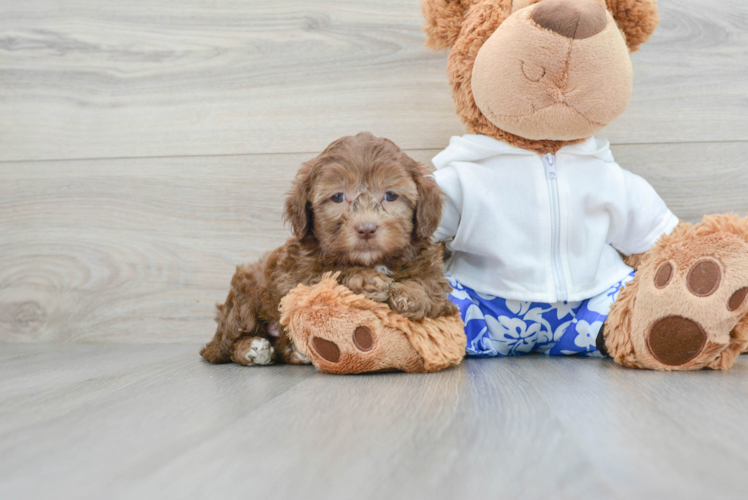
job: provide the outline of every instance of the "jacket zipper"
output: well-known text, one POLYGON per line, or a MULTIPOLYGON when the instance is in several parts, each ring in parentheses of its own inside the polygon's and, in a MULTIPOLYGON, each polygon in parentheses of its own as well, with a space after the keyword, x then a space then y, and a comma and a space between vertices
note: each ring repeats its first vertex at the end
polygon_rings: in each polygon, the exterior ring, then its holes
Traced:
POLYGON ((566 300, 567 296, 567 287, 563 271, 561 260, 561 224, 560 205, 556 163, 555 155, 551 154, 547 154, 543 156, 543 163, 545 168, 546 180, 548 189, 551 215, 551 254, 552 266, 556 296, 556 301, 560 302, 566 300))

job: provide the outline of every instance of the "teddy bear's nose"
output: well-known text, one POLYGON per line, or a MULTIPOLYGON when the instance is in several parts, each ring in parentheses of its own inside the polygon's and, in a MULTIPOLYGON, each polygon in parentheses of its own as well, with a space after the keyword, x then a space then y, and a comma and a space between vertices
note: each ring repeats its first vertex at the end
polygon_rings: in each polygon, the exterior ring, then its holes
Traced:
POLYGON ((534 22, 540 26, 555 32, 570 39, 583 39, 591 37, 603 31, 607 24, 606 8, 594 0, 542 0, 535 8, 531 16, 534 22))

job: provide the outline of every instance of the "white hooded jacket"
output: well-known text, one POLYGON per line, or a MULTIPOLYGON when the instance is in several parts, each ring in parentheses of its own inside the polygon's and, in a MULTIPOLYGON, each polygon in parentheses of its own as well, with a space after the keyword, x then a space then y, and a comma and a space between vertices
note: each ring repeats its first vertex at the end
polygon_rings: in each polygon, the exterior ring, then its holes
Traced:
POLYGON ((584 300, 600 294, 632 272, 619 253, 630 255, 649 251, 663 234, 670 234, 680 221, 644 179, 621 168, 614 160, 607 141, 599 142, 592 138, 581 144, 562 147, 555 155, 541 156, 534 152, 517 148, 483 135, 452 137, 449 147, 433 158, 436 181, 447 197, 441 223, 433 239, 446 242, 453 255, 446 263, 446 272, 461 283, 479 292, 508 299, 549 303, 584 300))

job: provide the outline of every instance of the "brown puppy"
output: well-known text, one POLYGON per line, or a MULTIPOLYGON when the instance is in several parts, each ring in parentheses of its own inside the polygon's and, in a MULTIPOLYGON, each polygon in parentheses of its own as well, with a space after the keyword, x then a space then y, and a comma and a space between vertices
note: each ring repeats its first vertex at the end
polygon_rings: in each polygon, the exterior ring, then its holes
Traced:
POLYGON ((427 167, 412 160, 389 140, 375 137, 368 132, 335 140, 322 154, 301 167, 286 200, 284 217, 295 233, 283 246, 267 253, 256 263, 237 267, 226 302, 218 307, 216 318, 218 326, 215 336, 201 351, 203 358, 214 363, 235 362, 243 365, 271 364, 277 356, 283 363, 304 364, 310 361, 294 350, 290 340, 279 325, 279 304, 282 297, 298 284, 310 285, 319 282, 324 272, 341 272, 339 280, 353 291, 376 301, 388 303, 392 309, 411 319, 440 316, 457 312, 447 297, 450 287, 443 274, 442 249, 429 240, 438 225, 442 211, 441 193, 427 167))

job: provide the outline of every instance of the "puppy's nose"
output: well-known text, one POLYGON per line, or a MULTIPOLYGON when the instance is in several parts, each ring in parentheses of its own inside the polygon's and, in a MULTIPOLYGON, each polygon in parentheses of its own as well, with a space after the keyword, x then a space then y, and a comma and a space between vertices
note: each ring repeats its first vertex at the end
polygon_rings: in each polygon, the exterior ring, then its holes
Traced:
POLYGON ((543 27, 571 39, 583 39, 591 37, 603 31, 607 24, 606 8, 595 0, 544 0, 538 3, 531 16, 534 22, 543 27))
POLYGON ((355 227, 360 238, 367 240, 372 238, 375 234, 377 229, 377 225, 373 223, 359 223, 355 227))

